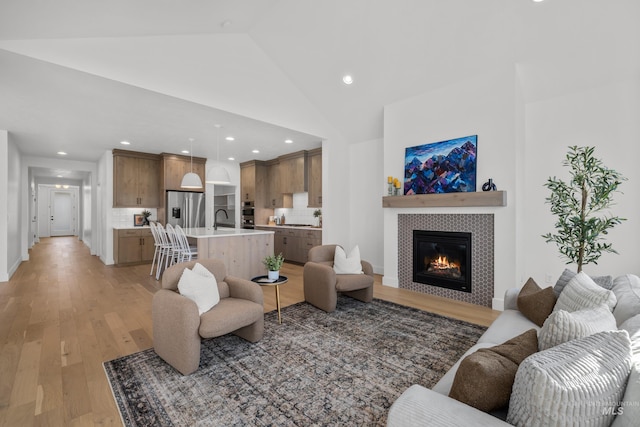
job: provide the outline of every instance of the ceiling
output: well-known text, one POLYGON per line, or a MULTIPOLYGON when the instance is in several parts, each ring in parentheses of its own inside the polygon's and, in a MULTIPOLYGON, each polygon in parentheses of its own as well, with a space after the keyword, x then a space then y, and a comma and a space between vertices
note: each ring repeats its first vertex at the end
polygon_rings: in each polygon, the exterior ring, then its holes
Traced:
POLYGON ((188 3, 156 0, 78 1, 1 0, 0 13, 0 128, 9 130, 20 151, 27 155, 56 158, 56 151, 67 151, 69 160, 96 161, 107 149, 122 148, 156 153, 186 150, 192 137, 194 155, 213 159, 233 156, 236 161, 273 158, 282 153, 318 147, 324 138, 337 138, 349 144, 383 138, 383 106, 501 67, 517 67, 525 100, 536 101, 615 79, 631 78, 640 74, 639 25, 640 1, 550 0, 538 4, 528 0, 328 0, 321 2, 309 0, 193 0, 188 3), (347 86, 340 81, 345 72, 354 75, 355 84, 347 86), (120 140, 131 141, 131 146, 121 147, 120 140), (223 140, 228 134, 236 137, 234 142, 223 140))

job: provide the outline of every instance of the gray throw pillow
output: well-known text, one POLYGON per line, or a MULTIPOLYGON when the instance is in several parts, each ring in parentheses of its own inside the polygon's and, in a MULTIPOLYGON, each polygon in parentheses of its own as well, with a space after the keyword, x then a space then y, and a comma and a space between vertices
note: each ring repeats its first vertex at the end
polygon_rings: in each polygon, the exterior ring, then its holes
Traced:
MULTIPOLYGON (((565 287, 568 283, 577 273, 572 271, 566 268, 558 279, 554 287, 555 296, 559 296, 565 287)), ((614 285, 612 276, 590 276, 593 281, 600 286, 608 290, 612 290, 614 285)))
POLYGON ((620 325, 633 316, 640 314, 640 277, 630 274, 617 277, 614 281, 613 291, 616 296, 618 302, 613 312, 619 326, 620 325))
POLYGON ((626 331, 609 331, 574 340, 531 355, 520 364, 516 376, 510 400, 507 422, 516 426, 553 426, 586 425, 594 427, 610 425, 615 417, 618 403, 623 397, 627 380, 631 369, 631 354, 629 337, 626 331))

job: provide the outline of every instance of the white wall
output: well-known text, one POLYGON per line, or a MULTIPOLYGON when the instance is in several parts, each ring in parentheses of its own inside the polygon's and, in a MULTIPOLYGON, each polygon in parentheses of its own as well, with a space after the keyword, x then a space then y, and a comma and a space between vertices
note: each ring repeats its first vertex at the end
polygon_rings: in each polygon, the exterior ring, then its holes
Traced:
POLYGON ((516 278, 515 230, 516 204, 514 193, 516 181, 515 165, 517 160, 516 139, 516 78, 515 67, 493 71, 462 82, 389 105, 385 107, 385 132, 383 156, 383 168, 378 175, 378 197, 386 193, 386 176, 403 177, 405 148, 470 135, 478 135, 477 191, 488 178, 493 178, 498 188, 507 192, 508 203, 506 207, 488 208, 436 208, 384 209, 384 284, 398 286, 398 271, 397 214, 402 213, 493 213, 495 217, 495 252, 496 266, 494 270, 495 281, 494 304, 498 308, 505 290, 518 284, 516 278))
POLYGON ((557 176, 566 180, 570 174, 562 164, 569 145, 596 146, 595 154, 608 167, 618 171, 628 178, 620 187, 623 194, 614 194, 615 205, 611 209, 611 213, 628 219, 608 233, 607 239, 620 254, 604 254, 597 265, 591 264, 582 267, 587 273, 599 275, 618 275, 629 273, 640 275, 637 246, 640 233, 640 171, 638 164, 640 155, 640 77, 634 80, 622 81, 526 105, 526 148, 525 181, 526 207, 523 211, 523 222, 527 224, 524 234, 525 245, 524 276, 532 277, 542 285, 549 275, 554 282, 565 267, 575 271, 576 264, 566 266, 564 260, 560 258, 556 244, 545 243, 541 235, 555 230, 554 225, 555 219, 545 201, 550 192, 543 186, 549 176, 557 176))
POLYGON ((11 277, 22 261, 21 250, 20 226, 22 218, 22 200, 27 198, 28 193, 21 191, 21 180, 20 176, 21 166, 21 157, 16 145, 12 140, 11 134, 8 134, 7 155, 7 198, 6 202, 7 210, 7 232, 6 236, 7 248, 7 271, 8 277, 11 277))
POLYGON ((107 150, 98 161, 97 170, 96 197, 96 207, 97 213, 95 230, 97 231, 96 240, 96 244, 98 248, 97 254, 105 265, 114 265, 113 248, 112 216, 111 212, 113 204, 113 156, 111 150, 107 150))
POLYGON ((9 277, 7 265, 8 257, 8 237, 7 233, 8 223, 6 219, 8 216, 8 201, 9 197, 8 190, 8 162, 9 164, 8 133, 6 130, 0 130, 0 282, 8 281, 9 277))
POLYGON ((384 229, 383 211, 381 200, 381 172, 383 168, 383 139, 378 139, 354 144, 349 145, 349 181, 351 189, 348 208, 350 231, 348 250, 355 245, 359 246, 361 258, 371 263, 375 273, 382 274, 384 267, 383 233, 384 229))

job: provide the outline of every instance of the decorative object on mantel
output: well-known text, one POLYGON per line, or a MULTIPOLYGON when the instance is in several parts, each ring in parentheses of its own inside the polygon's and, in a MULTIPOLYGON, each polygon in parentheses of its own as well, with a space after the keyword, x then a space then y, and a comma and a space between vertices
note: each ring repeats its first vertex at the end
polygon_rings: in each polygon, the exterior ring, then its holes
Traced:
POLYGON ((395 193, 394 191, 395 196, 397 196, 401 195, 401 184, 398 178, 394 178, 393 185, 394 185, 395 193))
POLYGON ((388 196, 392 196, 394 192, 394 184, 393 186, 394 179, 392 176, 388 176, 387 180, 388 186, 388 196))
POLYGON ((476 185, 477 134, 460 138, 405 148, 405 195, 464 192, 476 192, 476 185))
POLYGON ((583 264, 596 263, 603 252, 617 253, 612 247, 612 243, 603 243, 603 235, 607 235, 607 230, 627 219, 614 216, 608 216, 613 194, 626 178, 618 172, 603 165, 602 161, 593 156, 595 148, 571 146, 562 165, 570 167, 571 180, 567 182, 555 177, 549 177, 545 185, 551 191, 551 195, 545 201, 551 205, 551 212, 558 217, 556 224, 557 234, 548 233, 542 236, 546 242, 555 242, 562 256, 567 259, 567 264, 577 263, 577 272, 581 272, 583 264), (595 216, 602 211, 603 217, 595 216))
POLYGON ((482 191, 495 191, 498 189, 497 188, 492 178, 489 178, 487 182, 485 182, 482 186, 482 191))
POLYGON ((194 189, 200 189, 203 187, 202 182, 199 176, 195 173, 193 173, 193 143, 194 139, 189 137, 190 145, 191 167, 190 172, 186 173, 183 178, 181 184, 181 188, 194 189))
POLYGON ((406 195, 402 197, 387 196, 382 198, 382 206, 383 208, 446 207, 496 207, 507 206, 507 193, 504 191, 490 191, 488 192, 468 192, 437 194, 432 194, 406 195))
POLYGON ((275 255, 269 255, 264 258, 263 263, 268 271, 268 278, 272 280, 277 280, 279 276, 279 271, 282 266, 284 259, 282 253, 275 255))
POLYGON ((399 179, 391 176, 387 176, 388 190, 388 196, 391 196, 396 195, 394 196, 402 195, 401 190, 401 183, 399 179))
POLYGON ((142 214, 143 218, 143 225, 149 225, 149 217, 151 216, 151 212, 148 210, 143 210, 142 214))

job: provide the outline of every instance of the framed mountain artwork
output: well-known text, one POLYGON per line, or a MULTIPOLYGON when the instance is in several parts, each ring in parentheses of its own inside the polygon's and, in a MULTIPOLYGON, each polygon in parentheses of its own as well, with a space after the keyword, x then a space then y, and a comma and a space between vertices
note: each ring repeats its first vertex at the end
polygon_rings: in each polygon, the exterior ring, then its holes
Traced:
POLYGON ((477 134, 464 137, 406 148, 405 153, 404 184, 404 195, 462 192, 476 192, 476 184, 477 134))

